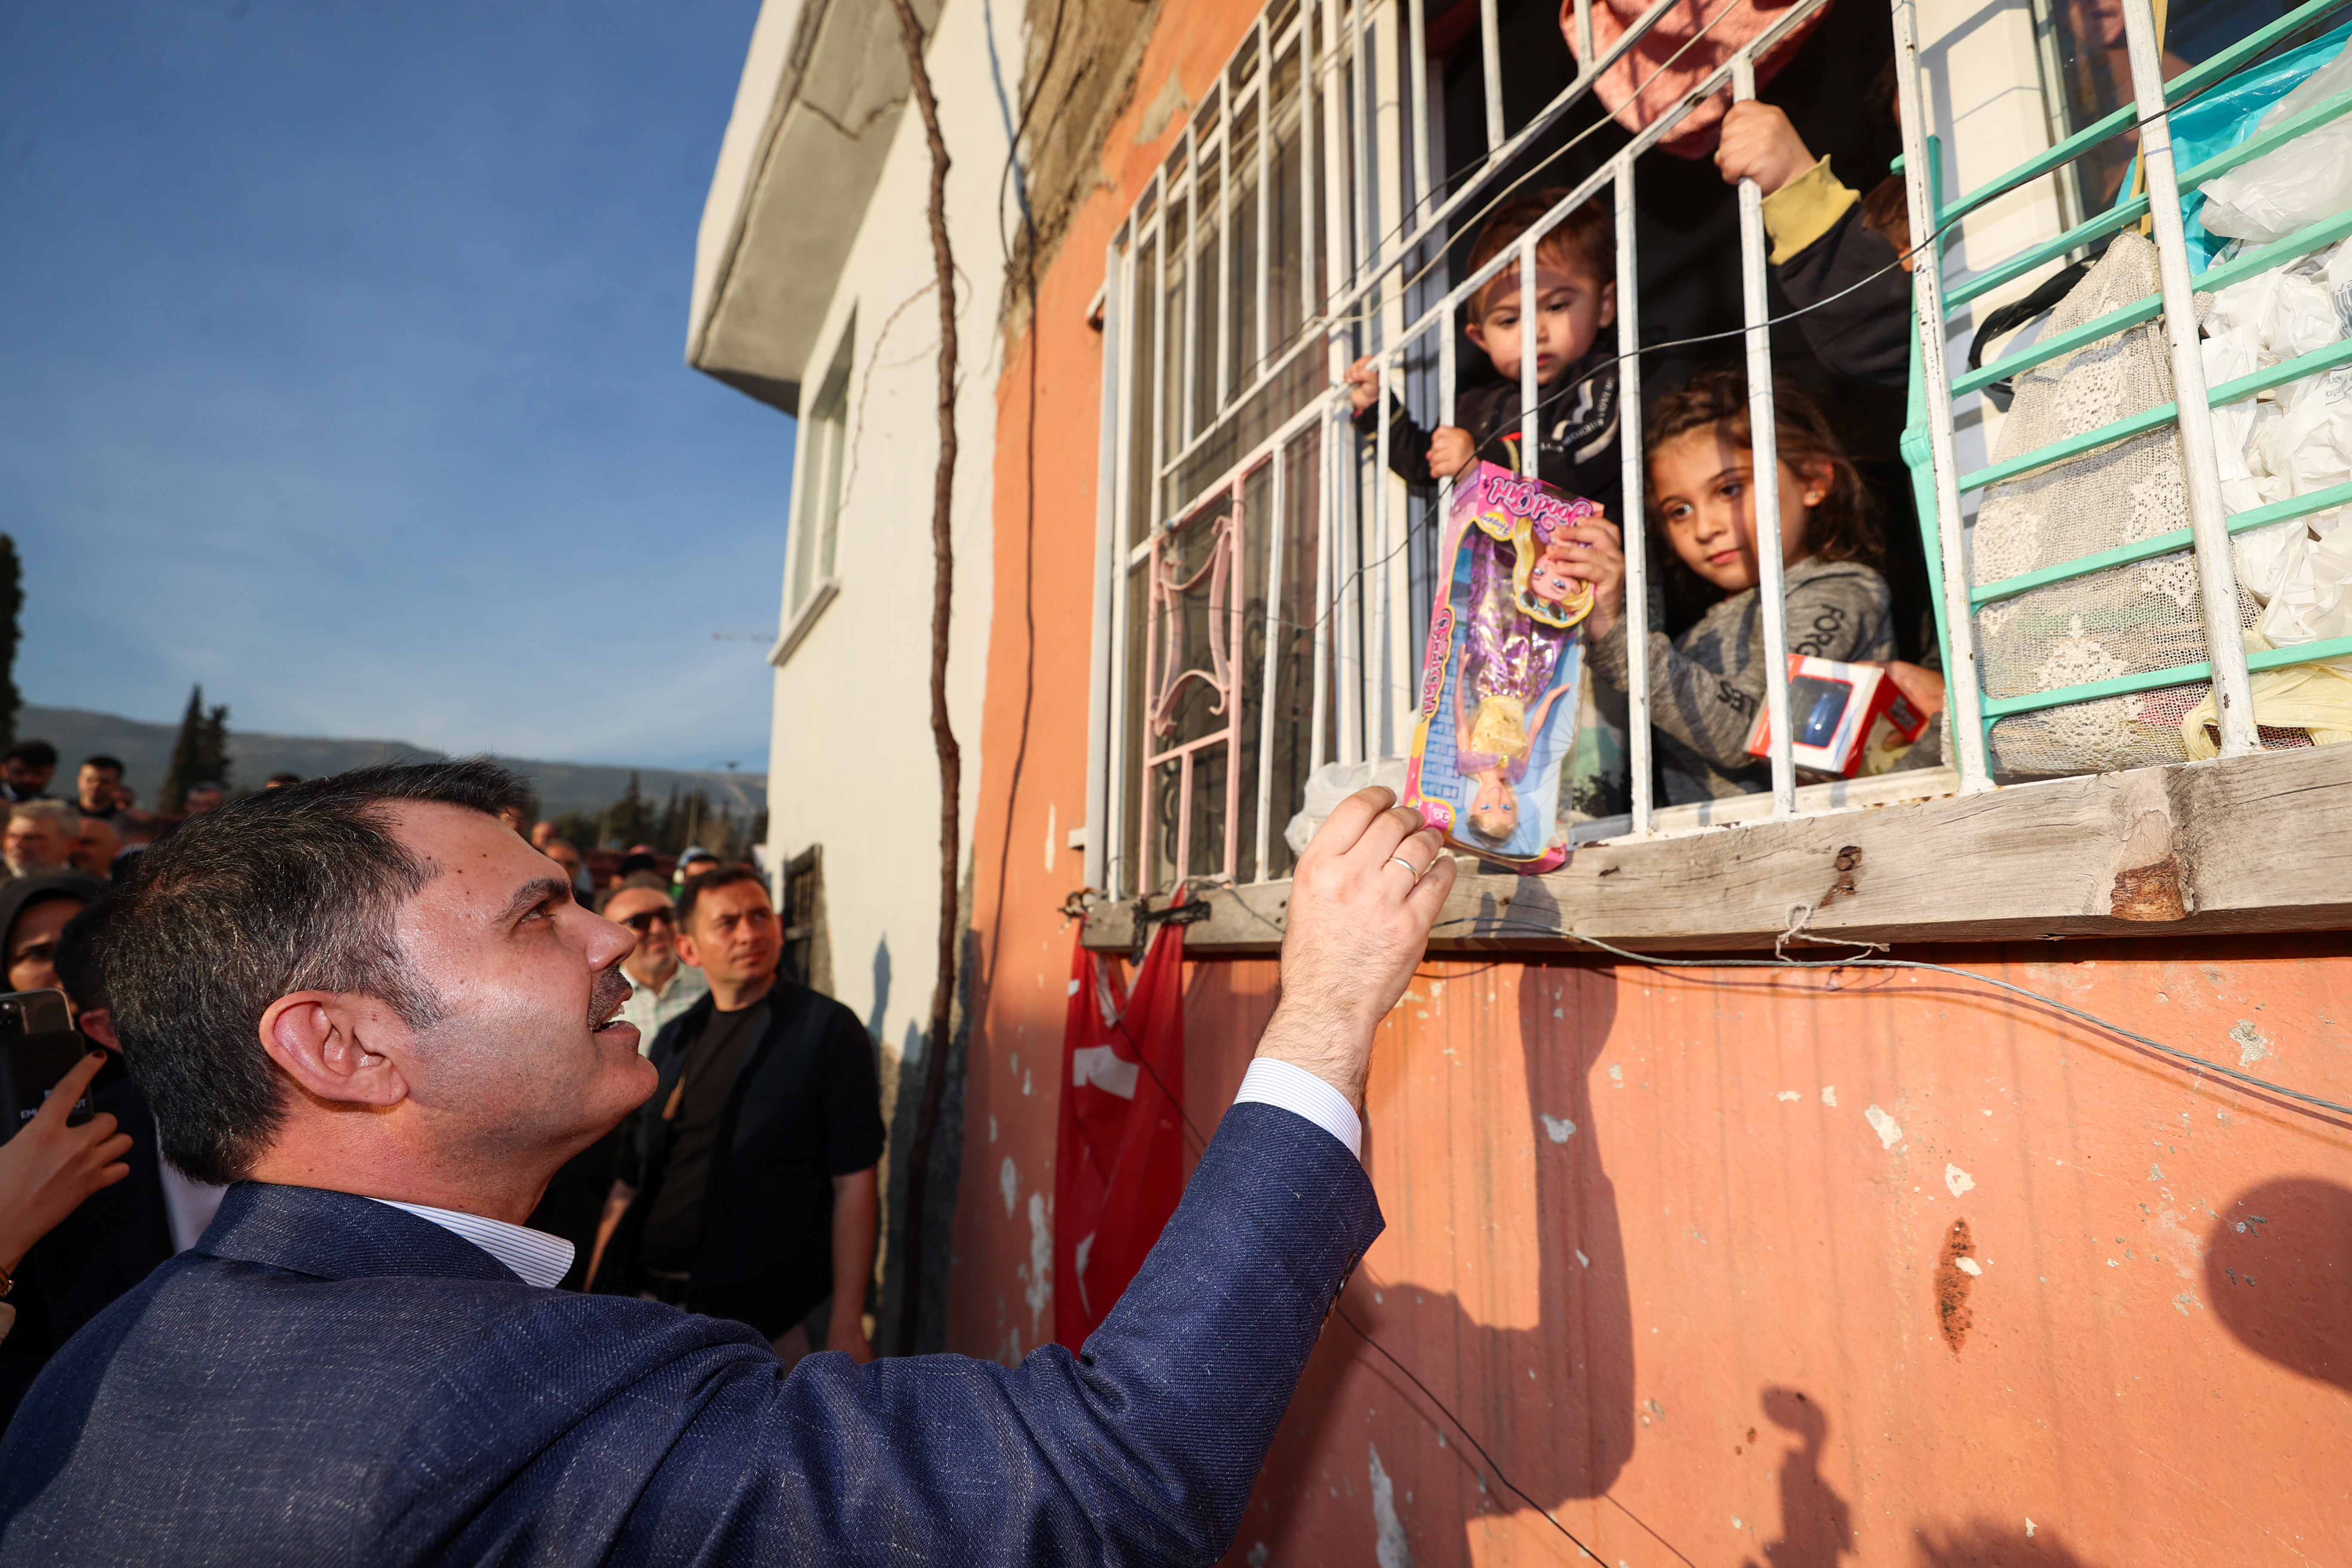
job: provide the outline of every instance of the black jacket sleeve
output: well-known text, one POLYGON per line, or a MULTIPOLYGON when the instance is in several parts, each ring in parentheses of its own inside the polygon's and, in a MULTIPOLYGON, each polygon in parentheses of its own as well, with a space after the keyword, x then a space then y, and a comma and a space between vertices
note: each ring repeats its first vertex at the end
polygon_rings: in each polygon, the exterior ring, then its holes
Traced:
POLYGON ((1908 384, 1912 312, 1912 276, 1896 266, 1895 246, 1862 223, 1860 203, 1849 207, 1824 235, 1777 268, 1782 286, 1792 305, 1806 312, 1800 320, 1814 355, 1834 371, 1874 385, 1903 390, 1908 384))
MULTIPOLYGON (((1433 435, 1418 426, 1400 401, 1389 396, 1382 401, 1389 412, 1389 447, 1391 470, 1412 484, 1427 485, 1435 481, 1428 462, 1433 435)), ((1368 440, 1378 437, 1376 411, 1382 404, 1357 412, 1352 418, 1356 430, 1368 440)))

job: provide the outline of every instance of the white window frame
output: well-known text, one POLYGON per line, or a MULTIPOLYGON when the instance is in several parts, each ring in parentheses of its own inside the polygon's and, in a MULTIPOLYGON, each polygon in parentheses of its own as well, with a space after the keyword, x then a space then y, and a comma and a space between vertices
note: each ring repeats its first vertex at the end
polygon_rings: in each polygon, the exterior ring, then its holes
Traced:
POLYGON ((850 455, 847 435, 848 389, 854 373, 856 311, 852 309, 821 360, 829 366, 806 403, 807 414, 798 423, 781 631, 768 661, 780 668, 791 657, 840 590, 836 568, 839 524, 844 502, 843 480, 850 455))

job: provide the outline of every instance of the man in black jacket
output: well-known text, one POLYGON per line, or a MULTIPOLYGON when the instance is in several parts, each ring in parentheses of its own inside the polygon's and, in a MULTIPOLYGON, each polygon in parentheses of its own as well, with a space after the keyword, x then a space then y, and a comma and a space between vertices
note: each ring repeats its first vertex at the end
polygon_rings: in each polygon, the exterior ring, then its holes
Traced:
POLYGON ((642 1295, 752 1325, 786 1358, 828 1349, 871 1360, 863 1318, 876 1242, 877 1171, 885 1139, 872 1043, 855 1016, 838 1003, 778 976, 782 933, 763 880, 747 867, 712 871, 685 885, 679 896, 679 956, 709 979, 712 994, 663 1028, 648 1052, 660 1083, 630 1125, 620 1173, 607 1204, 592 1290, 642 1295))

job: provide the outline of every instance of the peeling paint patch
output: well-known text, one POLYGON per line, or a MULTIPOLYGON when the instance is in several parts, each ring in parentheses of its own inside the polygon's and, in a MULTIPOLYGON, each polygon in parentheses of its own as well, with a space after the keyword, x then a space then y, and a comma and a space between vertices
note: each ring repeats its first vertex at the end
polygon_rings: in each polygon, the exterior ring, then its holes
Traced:
POLYGON ((2259 1031, 2252 1020, 2241 1019, 2229 1030, 2229 1038, 2240 1047, 2240 1067, 2247 1067, 2271 1055, 2272 1041, 2259 1031))
POLYGON ((1981 1273, 1980 1268, 1963 1268, 1963 1263, 1973 1264, 1975 1248, 1968 1222, 1963 1217, 1955 1221, 1947 1236, 1935 1274, 1936 1302, 1939 1330, 1954 1354, 1958 1354, 1973 1323, 1969 1298, 1974 1277, 1981 1273))
POLYGON ((1591 1258, 1578 1248, 1576 1255, 1581 1267, 1587 1268, 1591 1267, 1591 1258))
POLYGON ((1795 1102, 1801 1100, 1802 1097, 1800 1091, 1792 1090, 1784 1090, 1779 1092, 1775 1097, 1777 1100, 1786 1102, 1795 1102))
POLYGON ((2197 1278, 2198 1265, 2205 1253, 2205 1243, 2195 1229, 2182 1223, 2178 1211, 2168 1205, 2158 1210, 2157 1216, 2160 1232, 2176 1249, 2173 1267, 2185 1280, 2197 1278))
POLYGON ((1042 1315, 1051 1293, 1052 1240, 1044 1195, 1034 1192, 1029 1198, 1028 1215, 1031 1231, 1030 1274, 1024 1291, 1024 1299, 1033 1314, 1033 1334, 1036 1330, 1036 1320, 1042 1315))
POLYGON ((999 1131, 997 1118, 992 1113, 989 1118, 989 1142, 992 1144, 998 1141, 999 1131))
POLYGON ((1576 1124, 1570 1120, 1538 1112, 1548 1138, 1556 1144, 1563 1143, 1577 1131, 1576 1124))
POLYGON ((1824 1085, 1821 1091, 1821 1103, 1827 1107, 1835 1108, 1837 1104, 1835 1085, 1824 1085))
POLYGON ((1244 1555, 1249 1568, 1265 1568, 1271 1558, 1271 1550, 1263 1540, 1255 1542, 1244 1555))
POLYGON ((1865 1120, 1881 1140, 1885 1148, 1893 1149, 1904 1134, 1899 1123, 1875 1103, 1871 1103, 1864 1111, 1865 1120))
POLYGON ((2173 1298, 2173 1305, 2185 1316, 2190 1315, 2190 1307, 2196 1303, 2192 1295, 2183 1291, 2173 1298))
POLYGON ((1962 1257, 1955 1258, 1955 1263, 1960 1271, 1973 1278, 1980 1278, 1983 1271, 1981 1266, 1972 1258, 1962 1257))
POLYGON ((1970 1174, 1954 1163, 1948 1163, 1944 1176, 1945 1184, 1951 1195, 1958 1199, 1977 1185, 1970 1174))
POLYGON ((2028 1516, 2024 1521, 2028 1538, 2033 1537, 2037 1528, 2035 1522, 2028 1516))
POLYGON ((1623 1082, 1623 1071, 1622 1064, 1612 1064, 1608 1069, 1608 1076, 1615 1086, 1622 1087, 1623 1082))
POLYGON ((1000 1171, 1000 1187, 1009 1220, 1013 1215, 1018 1202, 1019 1178, 1014 1160, 1009 1154, 1003 1162, 1000 1171))
POLYGON ((1372 1511, 1376 1529, 1375 1556, 1379 1568, 1410 1568, 1413 1559, 1402 1521, 1396 1509, 1394 1486, 1378 1454, 1376 1446, 1370 1446, 1370 1473, 1372 1511))

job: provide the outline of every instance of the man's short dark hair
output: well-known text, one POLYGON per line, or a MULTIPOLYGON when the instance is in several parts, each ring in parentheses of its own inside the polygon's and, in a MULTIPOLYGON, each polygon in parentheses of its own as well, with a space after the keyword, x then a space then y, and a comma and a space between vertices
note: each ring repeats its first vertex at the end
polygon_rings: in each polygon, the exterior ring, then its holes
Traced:
POLYGON ((60 985, 79 1011, 110 1008, 110 1005, 104 974, 103 943, 114 900, 106 897, 88 905, 70 918, 58 934, 53 962, 60 985))
POLYGON ((278 997, 306 990, 361 994, 385 1001, 413 1027, 437 1020, 440 1000, 416 982, 393 930, 397 910, 426 883, 433 869, 394 837, 392 813, 402 803, 445 803, 492 815, 528 794, 521 777, 485 759, 372 766, 247 796, 192 818, 137 857, 128 884, 116 894, 100 954, 127 1061, 155 1111, 162 1153, 194 1180, 224 1184, 245 1177, 284 1114, 279 1072, 257 1037, 260 1016, 278 997))
POLYGON ((127 771, 124 763, 120 758, 104 754, 94 754, 84 759, 80 766, 110 770, 117 775, 118 781, 127 771))
POLYGON ((697 904, 701 898, 721 888, 746 883, 758 885, 764 891, 768 890, 766 879, 753 868, 740 864, 712 871, 685 884, 677 895, 677 924, 679 931, 690 931, 697 904))
POLYGON ((33 739, 16 743, 0 755, 0 760, 21 762, 34 768, 54 770, 58 761, 58 754, 54 745, 45 740, 33 739))

